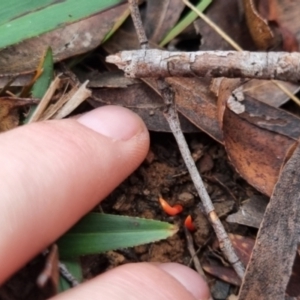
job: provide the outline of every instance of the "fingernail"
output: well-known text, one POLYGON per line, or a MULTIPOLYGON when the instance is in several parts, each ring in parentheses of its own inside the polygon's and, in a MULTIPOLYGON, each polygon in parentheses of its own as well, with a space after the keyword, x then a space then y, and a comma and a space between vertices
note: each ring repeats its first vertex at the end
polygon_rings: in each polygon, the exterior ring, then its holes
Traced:
POLYGON ((158 267, 166 272, 172 276, 178 281, 197 299, 201 299, 206 300, 211 298, 209 289, 207 284, 203 278, 197 273, 193 270, 183 265, 176 263, 162 263, 157 265, 158 267))
POLYGON ((83 125, 103 135, 115 140, 121 140, 125 141, 130 139, 136 135, 143 130, 144 126, 140 117, 131 111, 125 108, 118 106, 105 106, 100 108, 95 109, 79 117, 77 121, 83 125))

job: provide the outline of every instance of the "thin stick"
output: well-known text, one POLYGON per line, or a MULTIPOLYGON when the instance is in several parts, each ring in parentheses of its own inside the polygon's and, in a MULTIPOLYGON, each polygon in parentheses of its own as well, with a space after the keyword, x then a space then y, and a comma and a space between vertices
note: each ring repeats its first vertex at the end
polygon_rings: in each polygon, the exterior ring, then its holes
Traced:
POLYGON ((128 0, 130 10, 132 19, 134 24, 135 29, 137 34, 141 49, 148 49, 149 47, 149 45, 147 37, 143 28, 143 26, 139 11, 138 4, 138 0, 128 0))
MULTIPOLYGON (((205 22, 212 28, 237 51, 243 51, 243 49, 236 43, 219 27, 212 21, 208 18, 200 11, 187 0, 181 0, 190 8, 205 22)), ((289 97, 298 105, 300 106, 300 101, 297 96, 296 96, 286 89, 281 83, 274 80, 271 80, 272 84, 273 83, 289 97)))
POLYGON ((202 268, 198 257, 195 250, 192 236, 191 234, 185 226, 184 227, 184 232, 186 237, 187 243, 187 247, 191 256, 192 261, 193 259, 194 266, 196 270, 199 274, 201 276, 206 280, 206 277, 202 268))
MULTIPOLYGON (((203 182, 198 172, 197 168, 190 152, 186 141, 181 129, 175 104, 173 91, 163 78, 157 80, 158 87, 166 105, 165 116, 176 140, 182 156, 196 189, 203 204, 206 214, 214 229, 220 244, 220 248, 237 273, 240 278, 243 278, 245 269, 235 252, 228 236, 214 209, 212 202, 206 190, 203 182)), ((134 24, 139 24, 140 28, 136 28, 137 32, 144 31, 136 1, 129 1, 129 5, 137 7, 134 9, 135 13, 131 15, 133 19, 139 19, 138 21, 134 21, 134 24)), ((149 44, 145 44, 145 48, 147 48, 149 44)), ((144 32, 141 36, 145 36, 144 32)), ((143 39, 140 43, 144 41, 143 39)))

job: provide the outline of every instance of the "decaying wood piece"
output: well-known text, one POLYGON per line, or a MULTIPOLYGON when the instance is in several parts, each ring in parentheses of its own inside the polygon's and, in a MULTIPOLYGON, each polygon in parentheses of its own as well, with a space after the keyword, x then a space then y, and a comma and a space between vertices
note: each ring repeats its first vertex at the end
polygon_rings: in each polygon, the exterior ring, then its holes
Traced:
MULTIPOLYGON (((230 240, 222 224, 215 211, 214 207, 193 159, 186 141, 181 129, 176 108, 174 93, 167 82, 161 76, 157 76, 157 86, 166 106, 164 114, 168 122, 174 136, 176 140, 183 159, 189 172, 190 176, 202 202, 206 214, 215 231, 220 244, 220 248, 240 278, 243 278, 245 269, 235 252, 230 240)), ((141 47, 145 49, 149 48, 144 32, 136 0, 129 0, 129 6, 135 6, 131 8, 131 13, 138 35, 141 47)), ((142 51, 149 51, 147 50, 139 50, 142 51)))
POLYGON ((299 202, 300 194, 300 148, 298 145, 292 156, 283 169, 266 210, 256 241, 241 289, 239 297, 239 300, 280 299, 284 299, 286 289, 291 273, 298 245, 300 241, 300 222, 299 224, 300 214, 299 202))
POLYGON ((198 77, 217 77, 240 78, 275 79, 299 83, 300 81, 300 53, 274 52, 259 52, 237 51, 208 51, 186 52, 172 52, 155 49, 147 50, 122 51, 116 54, 107 57, 106 61, 115 64, 124 71, 127 76, 139 78, 152 77, 170 77, 174 76, 189 77, 197 76, 198 77))

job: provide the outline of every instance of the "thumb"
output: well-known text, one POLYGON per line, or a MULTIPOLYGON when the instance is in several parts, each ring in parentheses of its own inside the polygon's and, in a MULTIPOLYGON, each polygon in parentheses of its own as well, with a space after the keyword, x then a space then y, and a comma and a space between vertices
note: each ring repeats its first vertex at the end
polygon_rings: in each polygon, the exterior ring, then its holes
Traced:
POLYGON ((70 228, 76 221, 90 210, 128 176, 143 160, 147 152, 149 144, 149 137, 145 126, 139 117, 132 112, 122 107, 106 106, 83 115, 76 119, 69 119, 36 123, 24 126, 0 135, 0 189, 2 195, 0 205, 0 226, 1 230, 0 245, 0 258, 1 264, 0 283, 70 228))

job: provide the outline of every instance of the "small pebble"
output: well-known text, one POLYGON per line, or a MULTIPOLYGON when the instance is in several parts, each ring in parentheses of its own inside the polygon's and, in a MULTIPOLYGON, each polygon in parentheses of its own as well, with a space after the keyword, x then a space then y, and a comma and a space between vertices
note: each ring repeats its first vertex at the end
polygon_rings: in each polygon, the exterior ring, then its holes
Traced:
POLYGON ((188 192, 184 192, 180 194, 179 193, 178 198, 179 202, 185 207, 190 207, 194 205, 194 199, 195 199, 194 195, 188 192))
POLYGON ((214 299, 219 300, 224 300, 228 297, 230 289, 230 285, 229 284, 222 281, 217 280, 213 287, 212 286, 211 293, 214 299))

